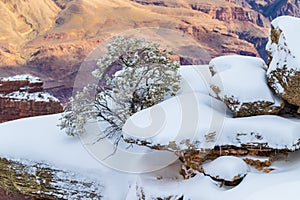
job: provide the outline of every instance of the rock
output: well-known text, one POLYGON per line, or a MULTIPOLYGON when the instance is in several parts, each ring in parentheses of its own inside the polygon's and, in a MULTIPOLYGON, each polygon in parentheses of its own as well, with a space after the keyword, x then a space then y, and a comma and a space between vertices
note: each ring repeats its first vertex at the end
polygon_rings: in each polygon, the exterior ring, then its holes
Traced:
POLYGON ((247 164, 252 166, 256 168, 256 169, 260 171, 267 172, 267 171, 274 160, 280 160, 285 158, 291 150, 286 149, 279 149, 281 150, 266 147, 262 145, 242 145, 241 147, 237 147, 229 145, 222 146, 215 146, 213 149, 209 150, 194 149, 178 151, 176 153, 179 157, 183 164, 181 172, 180 172, 183 177, 187 179, 192 177, 198 172, 204 172, 203 165, 204 164, 211 161, 216 159, 221 156, 232 156, 239 157, 244 160, 247 164))
POLYGON ((265 157, 267 158, 262 159, 258 157, 246 157, 242 159, 247 163, 247 164, 252 166, 256 168, 256 169, 261 171, 268 172, 270 166, 272 162, 271 163, 271 158, 269 157, 265 157))
POLYGON ((34 200, 34 198, 32 197, 20 194, 19 194, 8 192, 0 188, 0 199, 9 200, 34 200))
POLYGON ((0 78, 0 93, 4 94, 8 94, 13 92, 21 90, 25 90, 31 93, 36 92, 42 92, 43 90, 43 83, 38 77, 34 77, 29 75, 24 74, 26 75, 18 75, 11 77, 4 78, 0 78))
MULTIPOLYGON (((122 130, 123 137, 127 142, 149 147, 156 150, 167 150, 175 153, 188 169, 181 173, 187 178, 193 176, 193 172, 203 172, 202 166, 205 162, 216 159, 220 156, 226 156, 230 155, 244 158, 247 157, 247 162, 260 170, 265 170, 265 167, 269 167, 274 157, 279 154, 283 155, 300 149, 299 137, 300 121, 273 115, 266 115, 238 118, 233 118, 226 106, 223 102, 213 97, 209 96, 208 88, 205 83, 209 82, 210 78, 208 66, 186 66, 179 69, 183 79, 180 92, 177 96, 134 114, 126 122, 122 130), (258 157, 270 158, 270 160, 265 162, 256 161, 258 157)), ((247 58, 253 61, 261 63, 262 61, 257 58, 247 58)), ((266 86, 267 92, 271 93, 264 80, 262 84, 266 86)), ((260 69, 265 73, 265 69, 258 67, 260 69)), ((236 74, 231 74, 233 79, 236 74)), ((259 87, 259 91, 265 88, 259 87)))
MULTIPOLYGON (((79 2, 66 0, 42 0, 37 3, 33 0, 24 1, 13 0, 9 1, 0 1, 0 7, 4 8, 0 24, 1 35, 0 42, 0 73, 6 76, 23 73, 34 73, 44 80, 46 90, 50 88, 52 93, 58 96, 68 97, 72 95, 72 88, 79 67, 93 49, 108 42, 112 35, 118 35, 127 30, 142 27, 156 27, 178 31, 178 36, 184 35, 182 42, 178 41, 179 37, 175 38, 168 33, 157 32, 156 28, 150 33, 146 31, 137 37, 151 36, 150 41, 177 41, 169 48, 176 50, 176 54, 180 56, 182 64, 208 63, 212 57, 233 53, 247 55, 254 55, 258 56, 262 45, 254 46, 259 41, 264 41, 268 30, 269 20, 261 14, 255 10, 251 10, 250 6, 244 7, 237 2, 215 1, 195 1, 185 0, 181 1, 159 0, 133 0, 127 1, 121 0, 104 2, 84 0, 79 2), (83 21, 91 22, 83 25, 83 21), (78 18, 82 21, 72 20, 78 18), (202 11, 198 8, 206 8, 202 11), (163 33, 167 37, 162 37, 163 33)), ((99 51, 97 58, 102 56, 99 51)))
POLYGON ((14 199, 41 199, 50 200, 59 199, 63 200, 74 199, 102 199, 102 195, 103 188, 100 184, 87 179, 77 174, 67 171, 61 170, 43 163, 38 163, 26 160, 13 160, 0 157, 0 199, 2 194, 1 189, 5 191, 6 194, 11 194, 10 197, 14 197, 14 199))
POLYGON ((278 16, 288 15, 293 16, 299 16, 300 12, 299 8, 299 4, 297 0, 293 0, 277 1, 266 1, 268 0, 260 1, 256 1, 248 0, 246 1, 251 1, 251 3, 256 4, 256 3, 260 4, 261 3, 265 3, 258 9, 262 10, 263 15, 268 17, 269 19, 273 19, 277 17, 278 16))
POLYGON ((286 16, 281 16, 272 21, 272 27, 270 32, 269 39, 266 49, 268 51, 269 59, 269 67, 267 72, 268 82, 269 84, 280 97, 285 100, 289 103, 300 107, 300 89, 299 85, 300 79, 300 65, 299 56, 300 48, 298 34, 300 30, 300 19, 298 18, 286 16))
POLYGON ((247 174, 248 170, 248 167, 246 163, 240 158, 239 158, 232 156, 221 156, 215 160, 203 166, 204 172, 205 174, 209 176, 213 179, 217 181, 219 181, 229 186, 234 186, 238 185, 247 174))
POLYGON ((52 114, 63 112, 63 108, 59 100, 51 95, 43 91, 43 82, 39 78, 28 75, 18 75, 12 77, 0 78, 0 123, 21 118, 28 117, 43 115, 52 114))
POLYGON ((215 96, 224 102, 232 112, 235 117, 245 117, 257 115, 272 114, 277 114, 282 109, 284 105, 283 101, 274 94, 268 86, 266 80, 266 66, 263 60, 259 58, 244 56, 233 55, 229 56, 223 56, 212 59, 209 65, 210 70, 212 75, 212 79, 210 83, 213 92, 210 95, 215 96))
POLYGON ((19 47, 29 41, 41 34, 43 34, 53 27, 55 19, 61 10, 52 0, 42 0, 38 2, 31 0, 19 2, 17 1, 0 1, 0 7, 3 8, 1 15, 0 24, 1 24, 0 29, 1 34, 0 43, 1 45, 1 41, 10 41, 10 43, 19 47), (31 11, 35 10, 35 12, 31 11))
MULTIPOLYGON (((265 59, 265 41, 269 26, 269 20, 279 15, 291 15, 298 16, 300 11, 297 1, 269 1, 265 0, 259 1, 248 0, 244 1, 231 0, 227 1, 195 1, 185 0, 179 1, 159 0, 103 1, 94 1, 92 5, 89 0, 80 1, 60 0, 42 0, 38 2, 32 0, 24 1, 13 0, 9 1, 0 1, 0 7, 4 7, 0 23, 1 36, 0 41, 0 73, 6 75, 25 73, 35 73, 44 80, 45 88, 56 88, 51 91, 57 96, 71 97, 73 84, 78 68, 90 51, 99 45, 96 40, 106 41, 111 35, 105 33, 118 34, 123 31, 140 27, 161 27, 179 31, 188 37, 195 39, 195 44, 188 44, 179 41, 174 49, 179 49, 175 54, 181 54, 183 64, 207 63, 213 57, 232 53, 246 55, 259 55, 265 59), (76 20, 78 18, 91 23, 84 25, 76 20), (207 54, 194 50, 195 47, 205 50, 207 54), (138 18, 135 16, 145 16, 138 18)), ((160 40, 160 36, 153 36, 160 40)))

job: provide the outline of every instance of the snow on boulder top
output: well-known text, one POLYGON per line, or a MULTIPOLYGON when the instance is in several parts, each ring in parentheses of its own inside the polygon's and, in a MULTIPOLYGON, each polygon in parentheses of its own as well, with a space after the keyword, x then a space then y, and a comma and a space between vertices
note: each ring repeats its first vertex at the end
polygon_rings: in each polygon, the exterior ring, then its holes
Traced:
POLYGON ((179 73, 181 76, 180 91, 179 89, 178 94, 182 94, 194 92, 197 92, 205 94, 209 94, 210 89, 209 86, 209 80, 211 79, 211 75, 210 73, 207 65, 184 65, 186 66, 181 66, 179 69, 179 73))
POLYGON ((189 93, 180 95, 169 99, 163 102, 138 112, 133 115, 128 119, 123 127, 122 132, 124 139, 141 145, 146 144, 150 147, 156 149, 167 149, 172 151, 187 150, 192 147, 198 149, 212 149, 217 146, 231 146, 240 147, 245 145, 259 148, 264 147, 279 150, 298 150, 300 147, 299 137, 300 139, 300 120, 296 119, 289 119, 273 115, 266 115, 238 118, 233 118, 227 114, 225 104, 207 95, 199 93, 189 93))
POLYGON ((25 92, 18 91, 3 95, 5 94, 0 94, 0 97, 12 99, 17 100, 32 100, 38 102, 50 102, 48 101, 60 102, 57 98, 53 96, 48 93, 44 92, 39 92, 31 93, 25 92))
POLYGON ((204 172, 208 175, 219 180, 232 181, 242 178, 246 176, 248 171, 248 165, 240 158, 239 158, 232 156, 221 156, 215 160, 203 166, 204 172))
POLYGON ((223 56, 212 59, 209 65, 210 70, 212 74, 212 79, 210 83, 213 93, 212 95, 217 97, 224 101, 231 111, 233 112, 235 116, 247 116, 263 114, 276 113, 280 111, 282 103, 283 103, 281 99, 274 95, 270 88, 268 87, 266 77, 266 63, 260 58, 247 56, 233 55, 228 56, 223 56))
MULTIPOLYGON (((125 140, 143 145, 145 143, 149 147, 156 149, 167 149, 172 151, 183 150, 187 150, 193 147, 197 149, 211 149, 217 146, 233 146, 240 147, 244 145, 260 148, 261 147, 279 150, 298 150, 300 147, 299 137, 300 139, 300 120, 296 119, 289 119, 273 115, 267 115, 238 118, 233 118, 224 103, 204 93, 188 91, 190 92, 178 95, 151 107, 140 111, 129 117, 123 127, 122 133, 125 140)), ((186 79, 186 81, 197 81, 197 79, 186 79)))
POLYGON ((163 146, 167 148, 171 148, 173 150, 183 150, 189 148, 189 140, 191 143, 195 142, 200 145, 205 144, 205 134, 216 131, 217 126, 211 126, 214 120, 221 123, 225 112, 222 113, 226 108, 223 103, 207 95, 199 93, 189 93, 176 96, 151 107, 134 114, 127 120, 123 127, 123 135, 125 139, 144 142, 151 144, 148 146, 163 146), (175 145, 168 145, 174 141, 175 145), (218 119, 219 115, 221 118, 220 122, 218 119))
POLYGON ((19 75, 8 77, 6 77, 0 78, 0 81, 6 81, 4 82, 11 81, 29 81, 31 83, 38 83, 43 82, 39 79, 41 78, 36 77, 26 74, 21 74, 23 75, 19 75))
POLYGON ((299 55, 300 49, 300 42, 299 38, 300 28, 300 19, 295 17, 287 16, 282 16, 278 17, 272 21, 272 28, 266 48, 267 51, 271 53, 272 59, 268 71, 268 75, 272 71, 279 67, 280 68, 286 67, 289 69, 295 69, 300 70, 300 59, 299 55))
MULTIPOLYGON (((269 39, 266 48, 269 58, 269 67, 267 73, 268 83, 278 95, 289 103, 300 107, 299 83, 300 75, 300 58, 299 54, 300 50, 300 42, 299 38, 300 28, 300 19, 298 18, 286 16, 281 16, 272 21, 271 32, 270 30, 269 39)), ((300 109, 298 111, 300 114, 300 109)))

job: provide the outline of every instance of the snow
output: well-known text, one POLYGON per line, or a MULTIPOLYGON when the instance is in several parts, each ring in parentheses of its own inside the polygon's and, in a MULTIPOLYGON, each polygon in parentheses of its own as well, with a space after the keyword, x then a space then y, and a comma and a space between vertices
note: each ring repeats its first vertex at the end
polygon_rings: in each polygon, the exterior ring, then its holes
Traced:
MULTIPOLYGON (((123 128, 123 134, 125 138, 145 141, 155 145, 159 145, 168 146, 170 141, 175 141, 178 149, 183 150, 189 148, 184 141, 189 140, 193 143, 197 143, 197 148, 211 148, 217 145, 230 145, 241 146, 241 144, 257 145, 260 144, 270 148, 283 149, 287 148, 292 150, 299 149, 298 138, 300 138, 300 121, 295 119, 288 119, 272 115, 257 116, 241 118, 233 118, 224 103, 209 96, 210 90, 206 83, 211 79, 208 70, 208 65, 202 66, 188 66, 182 67, 180 72, 183 78, 181 91, 177 96, 169 99, 150 108, 141 111, 135 114, 128 119, 123 128), (208 141, 207 139, 209 135, 214 136, 208 141), (199 87, 196 86, 199 82, 199 87)), ((251 82, 256 82, 264 86, 258 86, 251 91, 247 90, 238 92, 238 90, 234 91, 233 86, 242 85, 237 83, 224 85, 230 90, 237 94, 244 100, 252 98, 251 93, 259 93, 256 97, 273 102, 277 99, 271 92, 265 82, 265 77, 261 74, 265 72, 264 63, 261 59, 250 57, 241 58, 240 56, 227 56, 220 59, 216 59, 209 65, 214 67, 224 76, 229 76, 233 74, 224 74, 228 69, 232 68, 232 73, 241 72, 241 70, 234 71, 241 66, 246 69, 255 71, 258 70, 257 76, 261 78, 261 80, 251 82), (218 63, 222 61, 222 65, 218 63)), ((256 80, 254 76, 250 78, 256 80)), ((245 85, 241 87, 248 88, 245 85)), ((277 103, 282 102, 279 99, 277 103)), ((241 76, 246 79, 245 75, 241 76)))
POLYGON ((294 199, 298 197, 299 197, 300 194, 299 189, 300 181, 295 181, 293 182, 283 183, 276 185, 274 185, 263 190, 259 190, 259 191, 247 197, 245 200, 249 200, 266 199, 294 199), (284 189, 288 189, 289 192, 285 192, 284 189))
MULTIPOLYGON (((269 36, 269 40, 266 46, 266 50, 270 52, 272 57, 272 60, 268 69, 267 74, 270 75, 272 71, 273 71, 279 68, 286 68, 285 77, 294 75, 294 72, 300 70, 300 58, 298 54, 300 50, 300 44, 299 37, 298 33, 300 32, 300 19, 295 17, 287 16, 282 16, 278 17, 272 21, 272 25, 276 31, 283 31, 280 35, 278 43, 272 43, 271 36, 269 36)), ((281 85, 277 82, 277 91, 282 94, 284 90, 281 85)))
POLYGON ((220 179, 227 181, 231 181, 238 177, 242 178, 246 176, 249 168, 247 164, 240 158, 239 158, 232 156, 222 156, 203 166, 204 172, 208 175, 215 178, 220 179))
POLYGON ((251 159, 249 160, 264 162, 269 160, 269 158, 267 157, 261 157, 248 155, 241 158, 246 159, 251 159))
POLYGON ((259 116, 243 118, 227 118, 223 125, 223 131, 217 144, 220 145, 232 145, 239 146, 242 144, 249 144, 253 145, 260 144, 264 145, 264 146, 276 149, 287 149, 294 150, 299 149, 298 138, 300 138, 299 127, 300 129, 300 120, 288 119, 281 117, 273 115, 267 115, 263 116, 259 116))
POLYGON ((13 99, 16 100, 31 100, 39 102, 41 101, 44 102, 54 101, 55 102, 59 102, 59 100, 55 97, 48 93, 44 92, 39 92, 31 93, 23 91, 18 91, 3 95, 5 94, 0 94, 0 97, 13 99))
POLYGON ((197 143, 199 148, 206 147, 213 147, 216 145, 230 145, 241 146, 241 144, 257 145, 260 144, 270 148, 283 149, 287 148, 292 150, 299 149, 298 139, 300 138, 300 120, 294 119, 289 119, 272 115, 268 115, 238 118, 232 118, 224 103, 204 94, 198 93, 190 93, 177 96, 167 100, 152 107, 141 111, 135 114, 129 118, 123 128, 123 133, 124 137, 148 142, 154 145, 163 145, 168 146, 170 141, 175 141, 179 149, 183 150, 188 148, 183 141, 190 139, 192 142, 197 143), (215 133, 211 142, 206 139, 209 133, 215 133), (210 142, 212 144, 207 146, 210 142))
MULTIPOLYGON (((298 152, 289 155, 286 159, 279 162, 275 162, 272 166, 275 170, 268 174, 263 174, 252 169, 248 173, 242 182, 237 186, 232 189, 220 188, 208 177, 198 173, 194 178, 185 180, 179 175, 180 163, 177 161, 163 169, 154 172, 141 174, 133 174, 114 170, 105 166, 95 158, 86 148, 79 138, 74 138, 66 136, 57 126, 59 122, 60 114, 55 115, 44 116, 22 119, 0 124, 0 156, 25 162, 32 160, 36 162, 43 162, 51 166, 64 170, 70 170, 74 172, 74 176, 81 180, 84 179, 95 181, 95 185, 100 184, 103 186, 103 199, 107 200, 130 199, 134 199, 140 190, 135 188, 141 188, 145 194, 147 200, 151 197, 166 197, 172 195, 180 196, 184 195, 184 199, 226 200, 238 200, 247 198, 252 199, 259 199, 260 195, 271 200, 287 199, 282 197, 296 197, 300 195, 299 190, 295 187, 300 186, 299 180, 300 168, 300 153, 298 152), (276 191, 271 190, 270 188, 276 188, 276 191)), ((124 161, 120 161, 119 164, 124 166, 124 161)))
MULTIPOLYGON (((125 144, 121 144, 122 149, 112 156, 104 158, 99 146, 106 152, 111 152, 111 145, 103 143, 94 143, 94 138, 90 138, 89 133, 81 138, 68 137, 58 126, 60 114, 21 119, 0 124, 0 157, 27 163, 36 162, 41 162, 53 168, 69 171, 80 180, 91 180, 95 186, 102 185, 100 192, 105 200, 138 199, 138 195, 142 192, 146 199, 168 198, 172 195, 178 198, 182 196, 186 199, 225 200, 256 199, 268 199, 273 200, 297 198, 300 194, 299 188, 300 160, 300 152, 290 153, 286 158, 274 162, 270 167, 275 170, 267 174, 258 171, 245 165, 239 158, 229 157, 222 157, 204 166, 206 172, 228 179, 232 178, 235 174, 247 175, 239 185, 231 189, 221 187, 209 177, 199 173, 195 177, 185 180, 179 175, 180 163, 172 153, 152 150, 144 147, 123 148, 125 144), (137 166, 142 167, 136 170, 137 166)), ((153 144, 168 145, 170 141, 175 141, 180 149, 189 148, 185 140, 190 139, 190 143, 194 143, 197 147, 209 149, 217 145, 234 145, 238 146, 242 143, 257 144, 263 144, 276 149, 285 148, 298 149, 300 123, 299 119, 285 118, 270 115, 240 118, 233 118, 224 103, 210 96, 208 65, 204 66, 192 66, 182 67, 180 72, 183 77, 182 88, 178 96, 169 99, 157 105, 142 111, 132 116, 126 123, 123 130, 125 137, 147 141, 153 144)), ((91 126, 99 131, 98 126, 91 126)))
POLYGON ((178 94, 182 94, 194 92, 200 92, 198 93, 208 94, 210 90, 209 83, 210 77, 210 73, 209 69, 207 65, 201 66, 203 65, 184 65, 186 66, 181 66, 179 69, 179 73, 181 76, 180 90, 179 90, 178 94))
POLYGON ((218 87, 221 90, 218 96, 222 99, 233 97, 234 100, 238 100, 240 104, 250 102, 265 101, 274 103, 274 106, 279 106, 282 104, 282 100, 281 100, 273 94, 270 88, 268 87, 266 79, 266 65, 264 61, 260 58, 247 56, 233 55, 228 56, 223 56, 212 59, 209 64, 210 69, 212 69, 215 74, 211 80, 210 85, 218 87))
MULTIPOLYGON (((183 180, 179 178, 172 179, 167 176, 163 177, 160 181, 154 180, 153 174, 143 176, 137 183, 138 187, 143 188, 146 197, 152 196, 155 197, 167 197, 171 195, 180 196, 184 195, 184 199, 226 200, 238 200, 245 199, 249 200, 258 199, 279 200, 284 199, 295 199, 300 195, 300 191, 296 188, 300 186, 299 176, 300 168, 299 152, 292 154, 286 158, 283 165, 275 170, 267 174, 259 172, 250 168, 247 173, 247 175, 239 185, 233 188, 220 188, 218 184, 213 181, 207 176, 200 174, 198 174, 193 178, 187 180, 183 180), (272 188, 277 190, 272 190, 272 188)), ((276 161, 271 167, 275 168, 278 164, 276 161)), ((228 163, 224 163, 225 168, 228 163)), ((147 200, 152 198, 146 198, 147 200)))
POLYGON ((127 194, 128 182, 135 176, 133 175, 129 177, 126 173, 122 174, 106 167, 94 158, 87 150, 79 138, 68 137, 57 125, 59 122, 60 114, 55 115, 43 116, 39 117, 29 118, 12 121, 0 124, 0 157, 21 161, 26 163, 30 161, 41 162, 62 170, 74 171, 76 176, 81 179, 84 177, 89 180, 96 180, 95 184, 108 185, 104 190, 105 199, 122 199, 127 194))
POLYGON ((19 75, 8 77, 0 78, 0 81, 27 81, 27 80, 31 83, 39 83, 43 82, 39 79, 41 78, 36 77, 26 74, 21 74, 23 75, 19 75))
MULTIPOLYGON (((218 129, 222 127, 222 122, 224 120, 224 116, 222 113, 227 107, 221 102, 207 95, 200 93, 187 93, 169 99, 150 108, 140 111, 129 118, 123 127, 123 136, 134 139, 140 139, 151 143, 152 144, 168 145, 170 141, 176 141, 177 144, 184 140, 191 139, 202 142, 205 140, 205 134, 218 131, 218 129), (221 123, 221 124, 212 124, 213 121, 221 123)), ((182 148, 188 148, 183 144, 182 148)))

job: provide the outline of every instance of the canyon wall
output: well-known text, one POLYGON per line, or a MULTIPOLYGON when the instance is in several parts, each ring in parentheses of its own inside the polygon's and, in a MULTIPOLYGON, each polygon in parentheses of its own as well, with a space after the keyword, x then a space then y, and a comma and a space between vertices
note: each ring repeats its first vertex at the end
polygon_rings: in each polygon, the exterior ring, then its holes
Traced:
POLYGON ((43 115, 59 113, 63 111, 63 107, 58 99, 47 93, 43 92, 43 83, 40 79, 26 75, 22 75, 20 76, 11 77, 5 78, 0 78, 0 123, 21 118, 28 117, 43 115))
POLYGON ((181 64, 206 64, 214 57, 230 54, 235 54, 255 56, 259 56, 267 61, 267 54, 264 52, 271 20, 280 15, 287 15, 300 16, 300 7, 298 1, 290 0, 278 0, 274 1, 264 0, 259 1, 251 0, 214 0, 210 1, 198 0, 119 0, 112 1, 106 0, 42 0, 37 3, 33 0, 23 1, 14 0, 8 1, 0 0, 0 5, 3 9, 3 16, 0 20, 0 74, 5 77, 23 73, 29 73, 39 77, 44 80, 44 88, 59 97, 66 99, 71 96, 75 78, 79 68, 91 51, 96 47, 103 46, 114 36, 130 30, 137 32, 148 27, 155 28, 147 33, 155 41, 170 44, 170 41, 175 41, 171 47, 180 58, 181 64), (171 34, 166 38, 161 37, 160 28, 179 32, 186 40, 178 42, 171 34), (192 44, 189 40, 195 40, 192 44))

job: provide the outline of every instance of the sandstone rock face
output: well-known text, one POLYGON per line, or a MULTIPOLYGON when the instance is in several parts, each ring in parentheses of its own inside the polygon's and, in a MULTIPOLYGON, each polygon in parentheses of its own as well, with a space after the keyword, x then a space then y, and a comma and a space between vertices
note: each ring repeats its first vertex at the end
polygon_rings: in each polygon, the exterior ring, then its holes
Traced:
POLYGON ((42 92, 43 90, 43 83, 40 79, 36 77, 32 77, 28 75, 20 75, 18 76, 11 77, 5 78, 0 78, 0 93, 4 94, 8 94, 13 92, 21 90, 28 91, 29 93, 38 92, 42 92))
POLYGON ((3 122, 17 119, 27 117, 59 113, 63 111, 63 108, 58 99, 52 96, 47 93, 43 92, 43 82, 38 78, 27 75, 22 75, 18 76, 5 78, 0 78, 0 122, 3 122))
POLYGON ((204 172, 203 165, 204 164, 210 161, 212 161, 222 156, 233 156, 242 158, 250 166, 252 166, 261 171, 268 172, 270 171, 270 166, 274 160, 277 160, 281 156, 285 156, 291 151, 283 149, 279 150, 268 148, 263 145, 253 146, 255 145, 243 145, 240 147, 229 146, 228 145, 224 146, 217 146, 213 149, 209 151, 196 150, 192 150, 178 151, 177 154, 185 166, 180 173, 186 178, 193 176, 194 170, 201 172, 204 172))
MULTIPOLYGON (((258 56, 261 48, 264 44, 268 29, 268 19, 250 8, 233 1, 218 1, 214 2, 185 0, 181 1, 165 0, 160 1, 126 0, 109 1, 87 0, 82 1, 76 0, 44 0, 35 5, 34 1, 26 1, 19 5, 17 0, 13 0, 2 4, 6 11, 15 16, 22 15, 33 25, 33 31, 28 32, 24 37, 19 37, 20 34, 3 21, 3 26, 7 31, 1 31, 0 44, 0 73, 7 76, 23 73, 30 73, 42 78, 46 89, 54 92, 56 96, 67 97, 71 95, 74 80, 79 67, 91 50, 101 44, 113 35, 132 29, 150 27, 156 27, 170 29, 176 31, 188 38, 194 39, 196 43, 177 42, 173 48, 183 64, 207 64, 212 57, 233 53, 247 55, 258 56), (45 13, 49 16, 45 22, 41 20, 43 16, 38 15, 39 12, 45 13), (35 15, 29 12, 31 7, 36 11, 35 15), (15 3, 18 9, 13 13, 15 3), (262 45, 254 46, 253 43, 262 45), (204 7, 206 10, 199 9, 204 7)), ((161 38, 160 32, 152 31, 153 40, 161 38)), ((15 24, 24 24, 24 20, 14 17, 15 24)), ((178 41, 169 34, 167 40, 178 41)))
POLYGON ((282 101, 272 93, 271 89, 268 87, 265 75, 266 73, 266 67, 264 61, 258 58, 243 56, 224 56, 212 59, 209 65, 212 75, 212 79, 210 84, 213 92, 212 95, 222 100, 228 107, 235 117, 243 117, 266 114, 277 114, 282 109, 284 105, 282 101), (232 79, 232 74, 235 74, 233 81, 232 79))
POLYGON ((259 1, 247 0, 245 1, 254 9, 259 11, 265 16, 272 20, 278 16, 288 15, 295 16, 299 16, 299 4, 297 0, 281 0, 273 1, 263 0, 259 1))
POLYGON ((1 11, 0 30, 1 34, 0 41, 0 45, 2 46, 4 41, 8 41, 12 44, 17 46, 24 43, 28 40, 30 40, 36 37, 40 34, 42 34, 49 30, 54 25, 55 19, 59 12, 60 12, 60 8, 51 0, 42 0, 37 2, 33 0, 23 1, 11 1, 1 0, 0 3, 1 11))
POLYGON ((32 197, 20 194, 12 193, 13 192, 8 192, 0 188, 0 199, 9 200, 34 200, 34 198, 32 197))
POLYGON ((300 19, 292 17, 285 16, 283 17, 279 17, 272 21, 272 26, 269 37, 269 41, 266 47, 269 57, 269 67, 267 73, 269 85, 272 87, 277 94, 289 103, 300 107, 300 89, 299 85, 300 79, 300 63, 298 54, 300 49, 299 46, 299 41, 297 33, 300 31, 300 19))
POLYGON ((97 183, 90 181, 79 175, 68 171, 61 170, 43 163, 38 163, 26 160, 19 161, 6 159, 7 158, 0 158, 0 187, 6 191, 4 195, 1 197, 2 192, 0 188, 0 198, 7 200, 14 199, 12 200, 21 199, 34 199, 53 200, 60 199, 64 200, 75 199, 96 199, 94 200, 102 199, 103 186, 97 183))
MULTIPOLYGON (((171 0, 122 0, 112 1, 104 0, 100 1, 92 0, 42 0, 37 3, 33 0, 20 2, 16 0, 6 1, 1 0, 0 5, 3 11, 0 21, 0 75, 9 76, 24 73, 30 73, 42 78, 45 84, 45 88, 58 96, 68 98, 71 94, 74 80, 78 69, 80 65, 91 50, 101 44, 113 35, 132 29, 150 27, 157 27, 175 30, 195 40, 197 44, 186 44, 178 42, 174 49, 179 56, 182 64, 207 64, 212 57, 230 54, 236 54, 256 56, 260 56, 267 60, 267 56, 264 50, 266 45, 270 19, 282 14, 299 15, 299 4, 291 0, 286 1, 282 0, 277 1, 227 0, 204 1, 186 0, 175 1, 171 0)), ((161 38, 157 33, 153 33, 154 38, 161 38)))
POLYGON ((255 11, 248 8, 243 7, 239 5, 232 6, 231 7, 229 3, 227 6, 221 5, 223 6, 216 6, 210 5, 212 6, 206 6, 194 4, 191 5, 194 10, 197 10, 208 14, 213 17, 211 18, 217 19, 221 21, 229 22, 235 20, 239 21, 250 22, 257 25, 262 27, 266 26, 267 20, 260 14, 255 11))

